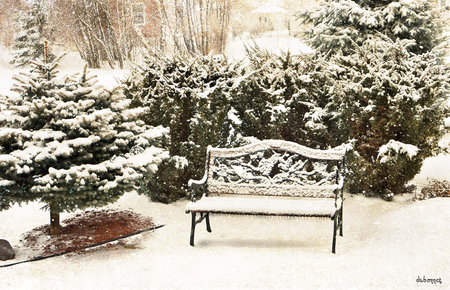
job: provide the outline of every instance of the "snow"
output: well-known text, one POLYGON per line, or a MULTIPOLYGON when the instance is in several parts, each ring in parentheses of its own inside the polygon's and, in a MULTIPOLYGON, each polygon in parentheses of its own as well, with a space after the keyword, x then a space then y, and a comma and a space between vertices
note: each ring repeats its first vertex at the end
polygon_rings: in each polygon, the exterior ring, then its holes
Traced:
POLYGON ((407 154, 409 158, 412 158, 418 154, 419 149, 415 146, 410 144, 406 144, 398 141, 392 140, 391 140, 386 144, 382 145, 379 150, 379 153, 377 158, 381 158, 380 163, 385 163, 392 159, 395 159, 395 156, 391 156, 391 151, 395 152, 397 154, 407 154))
MULTIPOLYGON (((188 201, 182 200, 169 205, 149 202, 147 198, 129 192, 109 208, 118 209, 129 209, 153 218, 157 224, 164 224, 164 228, 137 236, 138 248, 116 251, 102 251, 86 255, 64 256, 0 269, 1 289, 69 289, 203 289, 300 289, 334 289, 413 289, 417 287, 446 289, 450 280, 450 254, 447 243, 449 236, 448 226, 450 199, 433 199, 412 203, 407 202, 408 196, 398 197, 392 202, 358 196, 347 196, 344 209, 344 237, 337 237, 337 254, 331 254, 332 223, 328 219, 264 218, 244 216, 215 216, 211 218, 212 233, 207 233, 202 223, 196 229, 196 247, 189 247, 190 217, 183 212, 188 201), (430 279, 441 279, 444 284, 416 283, 417 278, 424 276, 430 279)), ((0 215, 0 229, 1 235, 15 245, 23 232, 47 222, 48 213, 38 210, 42 205, 32 203, 21 207, 16 206, 0 215)), ((28 251, 21 249, 17 254, 16 261, 26 258, 28 251)))
POLYGON ((294 142, 279 140, 263 140, 265 141, 260 141, 237 148, 214 148, 211 146, 208 147, 208 151, 210 151, 212 157, 238 157, 260 151, 268 149, 279 149, 284 151, 291 152, 313 159, 336 160, 340 161, 345 153, 345 149, 339 147, 332 149, 322 150, 309 148, 298 144, 294 142))
MULTIPOLYGON (((125 194, 117 203, 107 206, 113 209, 127 209, 154 218, 155 224, 165 224, 163 228, 136 236, 138 248, 96 252, 85 255, 62 256, 0 269, 1 290, 87 289, 263 289, 448 289, 450 284, 450 252, 448 245, 450 234, 448 227, 450 199, 439 198, 409 203, 411 195, 395 196, 393 203, 357 195, 346 195, 344 210, 344 237, 337 237, 337 254, 331 254, 332 223, 328 219, 264 218, 244 216, 215 216, 211 218, 212 233, 207 233, 202 223, 196 230, 196 247, 189 246, 190 216, 184 213, 188 200, 181 200, 169 205, 151 202, 145 197, 132 192, 125 194), (429 279, 441 279, 442 283, 420 282, 425 277, 429 279)), ((45 204, 29 203, 0 212, 0 238, 9 240, 13 246, 17 247, 22 234, 34 228, 48 223, 49 213, 40 210, 45 204)), ((448 167, 450 156, 442 154, 425 160, 421 173, 413 180, 420 186, 424 186, 428 177, 450 178, 448 167)), ((14 95, 9 90, 13 82, 11 75, 20 70, 10 68, 6 56, 0 53, 0 95, 14 95)), ((258 44, 265 48, 277 50, 292 43, 291 50, 296 52, 304 46, 298 39, 284 36, 274 41, 274 37, 258 39, 258 44)), ((117 79, 127 74, 126 70, 104 70, 93 70, 99 76, 100 82, 113 87, 117 79)), ((83 68, 75 66, 76 54, 71 53, 67 62, 63 61, 61 70, 70 74, 83 68)), ((229 47, 236 59, 244 56, 243 44, 249 40, 233 42, 229 47)), ((18 248, 14 261, 0 261, 0 266, 26 259, 30 253, 27 249, 18 248)), ((1 155, 2 162, 7 162, 10 157, 1 155)), ((61 215, 62 220, 77 213, 61 215)))
POLYGON ((299 199, 289 198, 285 199, 275 198, 258 198, 252 197, 248 198, 244 197, 221 197, 204 197, 195 202, 189 202, 186 208, 189 211, 212 211, 218 213, 225 213, 229 212, 234 213, 248 213, 277 214, 300 215, 312 215, 333 216, 336 211, 340 208, 341 202, 337 201, 333 198, 309 198, 299 199))
POLYGON ((240 120, 237 114, 238 112, 233 108, 231 108, 231 109, 228 113, 227 117, 236 125, 238 125, 242 124, 242 120, 240 120))
POLYGON ((287 14, 288 12, 288 11, 282 8, 272 4, 268 3, 265 4, 259 7, 252 11, 251 10, 251 14, 274 14, 272 13, 279 14, 287 14))
POLYGON ((285 52, 289 50, 292 54, 309 54, 313 52, 313 50, 302 42, 300 39, 289 35, 289 31, 272 31, 267 33, 260 38, 253 39, 247 38, 236 40, 232 42, 226 47, 225 54, 235 60, 241 60, 246 57, 245 46, 250 46, 251 48, 255 44, 261 48, 269 51, 273 53, 280 54, 282 50, 285 52))

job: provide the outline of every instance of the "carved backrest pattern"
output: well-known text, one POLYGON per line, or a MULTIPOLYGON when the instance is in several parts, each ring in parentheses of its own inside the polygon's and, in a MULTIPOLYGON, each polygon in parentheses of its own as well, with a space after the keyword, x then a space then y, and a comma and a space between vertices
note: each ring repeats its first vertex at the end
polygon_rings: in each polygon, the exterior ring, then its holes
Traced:
POLYGON ((344 151, 330 150, 316 150, 301 146, 295 143, 277 140, 266 140, 239 148, 227 149, 209 148, 209 167, 207 179, 208 192, 215 194, 225 193, 230 194, 271 195, 321 197, 335 197, 336 192, 341 186, 344 178, 339 173, 343 165, 344 151))

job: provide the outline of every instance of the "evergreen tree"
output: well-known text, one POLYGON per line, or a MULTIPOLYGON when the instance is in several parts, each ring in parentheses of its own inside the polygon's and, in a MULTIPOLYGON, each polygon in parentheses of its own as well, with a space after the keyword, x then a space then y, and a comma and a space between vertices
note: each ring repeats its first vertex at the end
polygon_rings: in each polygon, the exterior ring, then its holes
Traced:
POLYGON ((230 105, 230 92, 238 64, 228 64, 226 60, 218 62, 209 57, 197 56, 195 57, 176 57, 172 59, 148 59, 143 67, 136 70, 128 81, 125 91, 126 96, 133 100, 133 105, 149 107, 149 111, 145 118, 146 123, 152 125, 162 124, 170 129, 170 138, 168 146, 172 158, 161 165, 159 170, 149 182, 148 187, 152 189, 149 193, 152 200, 166 203, 174 201, 187 195, 187 181, 192 178, 201 178, 204 172, 205 154, 208 145, 226 147, 234 141, 233 124, 229 117, 229 113, 232 109, 230 105))
MULTIPOLYGON (((45 41, 50 41, 52 30, 48 28, 47 21, 47 14, 45 9, 44 0, 33 0, 28 11, 20 11, 16 21, 17 32, 14 37, 13 54, 13 58, 12 63, 19 67, 28 65, 30 60, 43 59, 44 57, 44 51, 45 41)), ((47 56, 50 62, 56 58, 52 53, 47 51, 47 56)))
POLYGON ((327 2, 313 11, 303 12, 299 15, 305 23, 312 24, 305 36, 317 53, 316 57, 322 56, 329 61, 329 69, 335 77, 327 81, 330 88, 328 102, 321 106, 325 112, 318 121, 330 131, 329 145, 351 141, 353 148, 349 153, 347 162, 350 172, 347 184, 350 191, 354 193, 364 192, 369 195, 379 195, 390 200, 394 194, 405 192, 407 183, 419 172, 423 160, 439 151, 437 141, 443 133, 440 129, 446 112, 443 102, 447 96, 449 75, 448 70, 441 65, 439 46, 445 39, 442 35, 439 15, 432 10, 430 2, 419 0, 366 0, 344 1, 339 0, 327 2))
POLYGON ((130 108, 130 100, 126 99, 119 88, 110 91, 97 84, 96 77, 85 71, 81 74, 57 80, 56 75, 57 60, 51 63, 32 61, 33 70, 16 77, 15 90, 20 93, 20 97, 8 99, 7 109, 0 114, 0 210, 6 209, 13 204, 37 200, 46 204, 46 208, 50 210, 52 235, 59 232, 59 212, 102 206, 115 201, 125 192, 133 189, 157 170, 158 164, 168 157, 168 152, 160 148, 167 132, 164 128, 147 126, 139 119, 147 111, 142 108, 130 108))
POLYGON ((306 31, 306 37, 310 45, 319 52, 323 53, 334 54, 341 51, 346 55, 353 53, 360 45, 369 40, 375 43, 383 40, 383 34, 395 42, 398 39, 404 39, 415 40, 407 49, 417 54, 430 51, 443 40, 441 34, 442 30, 439 24, 439 15, 433 11, 430 1, 418 0, 357 0, 353 1, 339 0, 325 2, 319 7, 314 10, 302 12, 299 16, 303 22, 312 26, 306 31))
POLYGON ((284 109, 281 104, 277 106, 281 101, 280 96, 280 92, 273 89, 272 85, 279 72, 277 60, 273 58, 271 54, 255 45, 255 47, 247 47, 247 53, 250 63, 242 68, 240 72, 241 77, 238 84, 232 89, 232 107, 236 110, 236 114, 242 122, 239 128, 239 132, 244 136, 251 136, 261 140, 266 139, 276 139, 280 138, 276 123, 277 118, 284 109))
POLYGON ((404 192, 406 185, 418 172, 424 159, 439 151, 436 141, 440 138, 442 120, 446 112, 443 102, 447 95, 449 74, 447 69, 439 64, 439 57, 433 53, 414 54, 407 50, 414 41, 408 40, 393 42, 388 38, 381 37, 376 45, 369 41, 360 46, 355 46, 355 53, 347 56, 339 53, 329 56, 294 56, 287 52, 279 56, 271 54, 256 47, 248 49, 249 62, 245 64, 216 64, 203 58, 166 60, 162 62, 152 61, 141 71, 137 71, 127 87, 127 95, 138 106, 150 106, 146 121, 155 126, 159 121, 171 129, 170 149, 173 157, 183 156, 190 164, 182 170, 177 169, 175 160, 165 163, 151 181, 150 186, 159 190, 153 200, 169 202, 185 196, 184 188, 189 178, 202 178, 206 145, 232 147, 244 143, 242 136, 263 139, 277 138, 296 142, 310 147, 326 149, 348 143, 352 144, 347 161, 350 172, 346 183, 352 193, 379 194, 388 199, 395 193, 404 192))
POLYGON ((432 53, 415 55, 407 51, 409 43, 405 41, 398 41, 394 43, 385 42, 375 46, 367 43, 358 49, 357 53, 348 56, 336 55, 329 61, 334 64, 330 69, 340 71, 334 85, 334 93, 327 107, 328 114, 336 115, 327 124, 335 139, 339 142, 353 141, 353 149, 348 156, 347 162, 350 173, 347 183, 350 192, 380 195, 384 198, 391 199, 394 194, 405 192, 407 183, 420 171, 423 160, 439 151, 438 141, 441 137, 443 119, 448 112, 445 103, 448 93, 449 70, 441 65, 438 57, 432 53))
POLYGON ((321 58, 314 58, 304 55, 293 55, 288 52, 278 56, 254 46, 247 48, 247 55, 250 61, 248 65, 244 67, 240 73, 239 82, 232 91, 232 107, 236 109, 236 114, 241 121, 238 132, 244 136, 252 136, 258 139, 282 139, 295 142, 307 146, 315 148, 325 148, 329 146, 327 138, 327 129, 322 123, 323 108, 327 104, 332 77, 328 68, 328 64, 321 58))

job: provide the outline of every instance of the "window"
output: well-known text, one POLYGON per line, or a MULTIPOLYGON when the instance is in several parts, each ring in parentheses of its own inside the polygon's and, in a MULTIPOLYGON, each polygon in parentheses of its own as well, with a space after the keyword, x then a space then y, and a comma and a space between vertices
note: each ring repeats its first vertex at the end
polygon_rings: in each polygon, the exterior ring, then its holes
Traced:
POLYGON ((138 25, 144 25, 145 23, 145 8, 144 3, 135 3, 133 4, 132 5, 132 10, 133 24, 138 25))

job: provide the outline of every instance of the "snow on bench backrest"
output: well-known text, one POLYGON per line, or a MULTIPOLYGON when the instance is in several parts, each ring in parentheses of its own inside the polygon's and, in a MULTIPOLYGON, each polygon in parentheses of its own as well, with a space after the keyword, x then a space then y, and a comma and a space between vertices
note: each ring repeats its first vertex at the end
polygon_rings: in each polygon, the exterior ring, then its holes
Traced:
POLYGON ((342 168, 345 154, 345 150, 320 150, 308 148, 292 142, 277 140, 265 140, 238 148, 208 148, 207 177, 206 175, 207 190, 209 194, 232 194, 253 195, 286 196, 321 197, 335 197, 336 190, 343 187, 343 174, 339 173, 342 168))

